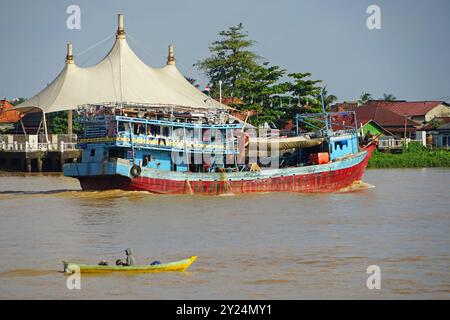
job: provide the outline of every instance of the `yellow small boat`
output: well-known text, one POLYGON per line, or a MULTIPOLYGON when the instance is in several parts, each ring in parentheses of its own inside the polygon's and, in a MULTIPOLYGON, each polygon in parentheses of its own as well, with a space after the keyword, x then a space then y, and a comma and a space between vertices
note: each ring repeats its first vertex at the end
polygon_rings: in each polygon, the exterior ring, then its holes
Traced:
POLYGON ((190 258, 168 263, 152 265, 121 266, 97 265, 91 265, 72 263, 63 261, 64 267, 64 272, 70 274, 77 272, 84 273, 95 273, 118 272, 147 273, 156 272, 174 272, 172 271, 182 272, 186 270, 199 256, 191 256, 190 258))

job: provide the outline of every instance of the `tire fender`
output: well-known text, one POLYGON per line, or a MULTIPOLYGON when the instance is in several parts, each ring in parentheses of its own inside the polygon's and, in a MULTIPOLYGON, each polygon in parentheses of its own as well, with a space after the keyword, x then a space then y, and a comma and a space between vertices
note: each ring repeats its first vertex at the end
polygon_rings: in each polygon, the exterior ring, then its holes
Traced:
POLYGON ((132 177, 136 177, 140 176, 140 175, 142 171, 141 167, 138 165, 134 164, 131 168, 130 170, 130 174, 132 177))

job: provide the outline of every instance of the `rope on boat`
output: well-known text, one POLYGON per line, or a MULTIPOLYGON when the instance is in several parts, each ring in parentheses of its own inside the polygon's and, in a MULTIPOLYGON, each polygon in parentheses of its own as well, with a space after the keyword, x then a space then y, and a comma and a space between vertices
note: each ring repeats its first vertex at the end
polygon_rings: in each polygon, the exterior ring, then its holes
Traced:
POLYGON ((184 188, 184 192, 187 194, 192 194, 190 195, 194 194, 193 189, 192 191, 192 187, 188 178, 187 180, 186 178, 184 188))
POLYGON ((224 189, 223 188, 223 193, 229 193, 231 190, 231 185, 228 179, 227 175, 225 171, 222 171, 221 174, 220 182, 223 183, 224 189))

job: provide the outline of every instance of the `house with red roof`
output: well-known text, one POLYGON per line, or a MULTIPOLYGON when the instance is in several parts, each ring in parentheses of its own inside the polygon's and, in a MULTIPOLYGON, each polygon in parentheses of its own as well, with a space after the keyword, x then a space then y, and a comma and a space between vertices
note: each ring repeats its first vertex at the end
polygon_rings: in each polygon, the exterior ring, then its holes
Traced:
POLYGON ((406 116, 410 119, 421 124, 425 124, 436 118, 446 117, 450 117, 450 104, 444 101, 370 101, 369 104, 374 103, 381 107, 382 107, 401 116, 406 116))
POLYGON ((11 110, 14 106, 6 100, 0 100, 0 132, 12 130, 15 126, 16 123, 21 120, 22 116, 19 112, 15 110, 11 110))
POLYGON ((6 100, 0 100, 0 123, 3 124, 7 124, 14 123, 20 121, 21 117, 21 115, 19 111, 15 110, 11 110, 14 106, 6 100))
POLYGON ((369 132, 373 135, 377 135, 381 134, 386 136, 393 135, 403 138, 406 130, 407 137, 410 137, 413 132, 417 131, 421 124, 410 119, 406 116, 402 116, 384 107, 377 101, 371 101, 359 107, 353 104, 347 104, 335 105, 334 109, 338 112, 347 111, 354 111, 356 115, 357 126, 358 126, 363 134, 369 132))
POLYGON ((433 141, 435 146, 439 148, 450 148, 450 123, 445 123, 445 124, 436 129, 433 133, 433 141))

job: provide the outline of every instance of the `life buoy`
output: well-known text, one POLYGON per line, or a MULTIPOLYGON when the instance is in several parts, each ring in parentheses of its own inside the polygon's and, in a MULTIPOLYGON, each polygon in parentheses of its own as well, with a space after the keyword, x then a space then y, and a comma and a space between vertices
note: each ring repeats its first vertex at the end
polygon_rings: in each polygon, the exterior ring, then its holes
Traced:
POLYGON ((131 176, 136 177, 140 176, 141 172, 141 167, 135 164, 131 167, 130 172, 131 176))

